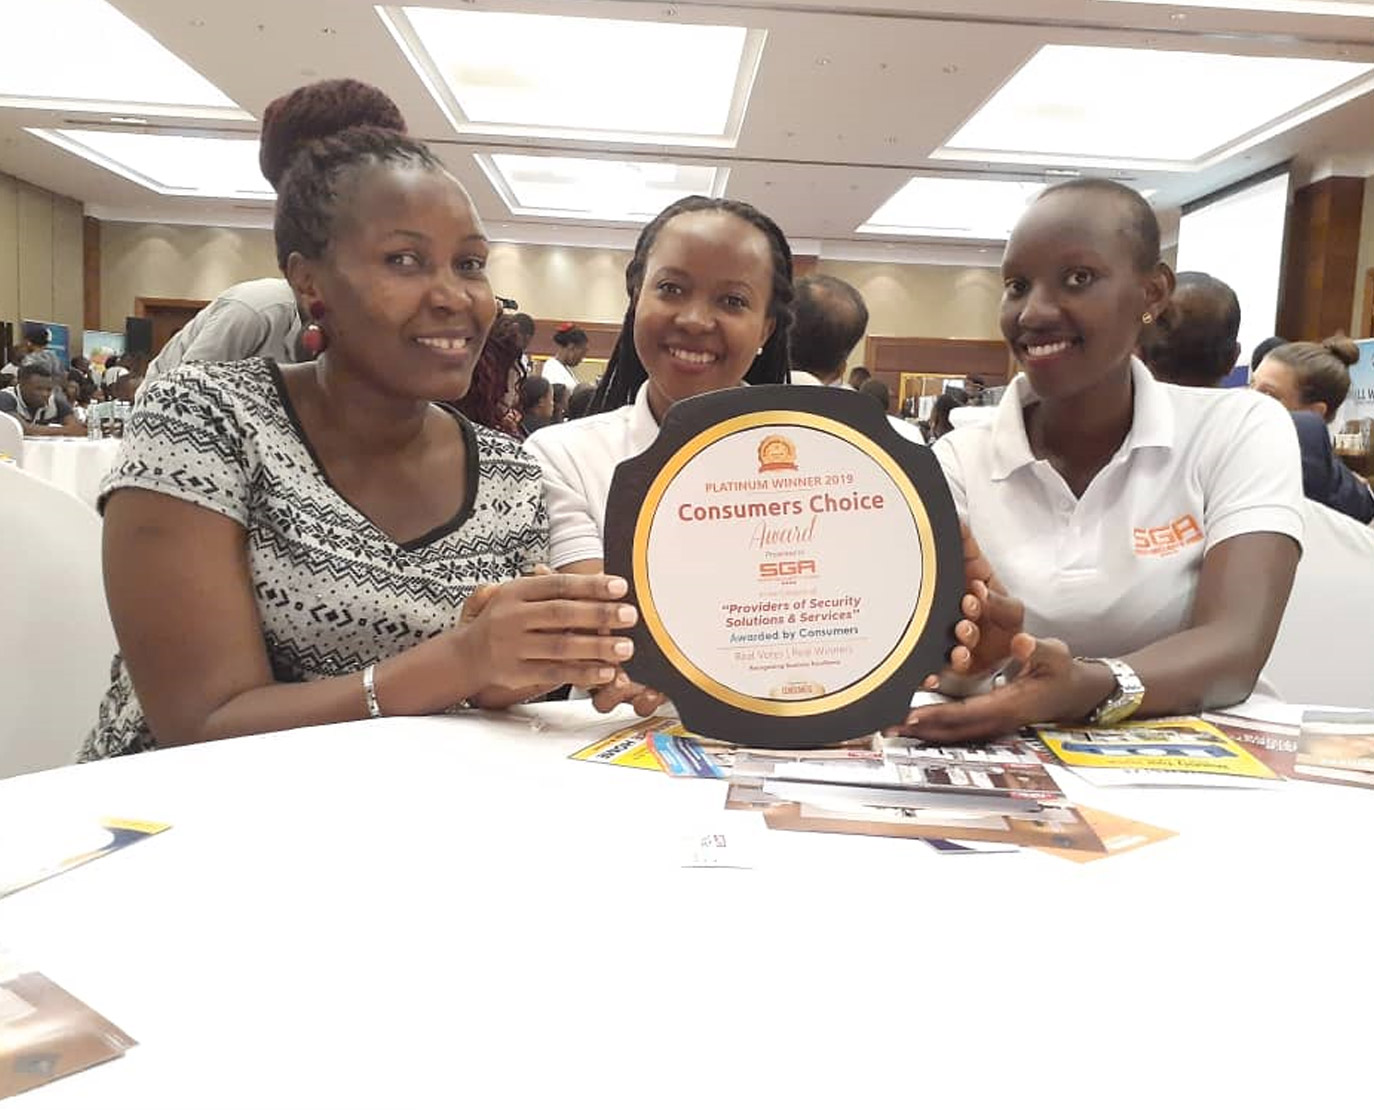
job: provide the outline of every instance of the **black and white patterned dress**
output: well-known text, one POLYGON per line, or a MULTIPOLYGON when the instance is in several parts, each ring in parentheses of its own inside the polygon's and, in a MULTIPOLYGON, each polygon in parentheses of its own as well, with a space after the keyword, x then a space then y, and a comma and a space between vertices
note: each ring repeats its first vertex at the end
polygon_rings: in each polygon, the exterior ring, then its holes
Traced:
MULTIPOLYGON (((351 674, 415 645, 455 624, 465 598, 480 584, 512 579, 547 560, 548 525, 538 464, 513 439, 470 423, 455 411, 467 444, 467 495, 458 517, 420 538, 398 545, 330 485, 293 412, 279 368, 270 360, 253 359, 233 364, 187 364, 146 385, 136 404, 115 466, 102 485, 100 507, 115 489, 138 488, 168 494, 230 517, 246 529, 251 579, 273 675, 281 683, 351 674)), ((79 753, 82 761, 155 748, 123 659, 116 655, 97 724, 79 753)))

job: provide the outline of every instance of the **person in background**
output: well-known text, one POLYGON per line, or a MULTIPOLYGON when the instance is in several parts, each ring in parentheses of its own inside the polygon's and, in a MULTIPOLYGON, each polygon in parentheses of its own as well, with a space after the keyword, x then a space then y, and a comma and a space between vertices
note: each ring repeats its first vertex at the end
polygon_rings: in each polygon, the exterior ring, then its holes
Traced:
POLYGON ((540 372, 551 384, 562 384, 571 389, 579 381, 571 371, 585 359, 589 344, 588 336, 584 330, 570 324, 565 324, 555 332, 553 339, 559 350, 558 355, 544 360, 540 372))
POLYGON ((82 382, 80 378, 69 374, 62 388, 76 420, 84 424, 85 420, 85 407, 81 399, 82 382))
POLYGON ((863 384, 871 378, 871 372, 865 367, 861 365, 851 369, 848 376, 848 384, 851 389, 858 390, 863 384))
MULTIPOLYGON (((1003 260, 1002 332, 1024 372, 1011 381, 990 423, 957 428, 932 447, 944 471, 983 573, 969 620, 979 627, 973 651, 956 648, 950 661, 967 675, 1002 673, 1003 681, 959 701, 916 708, 903 731, 939 742, 1004 735, 1039 721, 1114 723, 1132 715, 1161 716, 1235 704, 1253 691, 1279 627, 1299 557, 1303 523, 1301 480, 1291 420, 1249 390, 1185 390, 1160 384, 1134 355, 1142 331, 1168 304, 1174 276, 1161 260, 1158 222, 1147 201, 1120 182, 1083 178, 1048 187, 1028 206, 1008 240, 1003 260), (1006 615, 1022 609, 1022 620, 989 619, 996 606, 1006 615)), ((962 684, 947 683, 945 692, 966 693, 962 684)))
POLYGON ((891 397, 889 388, 885 383, 877 379, 870 378, 859 387, 858 392, 874 399, 881 407, 884 413, 889 412, 891 405, 891 397))
POLYGON ((1177 385, 1215 388, 1240 364, 1241 348, 1237 339, 1241 322, 1241 307, 1234 290, 1227 284, 1206 273, 1187 271, 1176 275, 1176 287, 1162 315, 1143 331, 1139 356, 1159 381, 1177 385))
POLYGON ((23 359, 22 340, 21 344, 17 344, 9 349, 6 362, 0 369, 0 389, 10 388, 17 382, 19 366, 23 359))
POLYGON ((167 746, 376 716, 434 713, 469 702, 495 709, 563 684, 608 682, 631 649, 628 639, 576 630, 622 630, 636 620, 622 579, 533 573, 547 558, 547 521, 536 464, 516 443, 435 402, 465 394, 498 309, 485 272, 489 241, 465 191, 427 147, 397 132, 359 126, 306 145, 281 179, 274 226, 279 264, 317 330, 317 359, 294 366, 259 357, 227 364, 186 363, 149 382, 135 408, 115 466, 101 487, 106 591, 119 647, 112 683, 80 758, 93 759, 167 746))
POLYGON ((552 386, 553 410, 550 423, 563 423, 566 419, 567 407, 569 396, 569 388, 561 383, 552 386))
POLYGON ((24 355, 24 361, 38 359, 46 366, 54 383, 61 383, 65 380, 66 370, 56 352, 49 348, 50 332, 46 327, 35 323, 26 323, 22 328, 24 355))
POLYGON ((1257 369, 1267 354, 1274 349, 1290 342, 1282 337, 1272 336, 1257 344, 1250 357, 1250 369, 1252 374, 1257 369))
POLYGON ((553 388, 546 379, 538 375, 524 378, 521 383, 519 404, 521 413, 520 432, 522 438, 530 435, 553 422, 554 409, 553 388))
POLYGON ((567 405, 565 422, 579 419, 588 415, 596 392, 596 386, 590 383, 580 382, 569 394, 567 405))
POLYGON ((811 275, 796 281, 791 350, 793 381, 799 371, 814 377, 818 384, 845 388, 844 371, 848 357, 867 330, 869 314, 862 296, 852 285, 830 275, 811 275))
POLYGON ((76 356, 70 360, 70 367, 68 371, 68 377, 78 379, 84 382, 89 382, 94 389, 94 381, 89 360, 81 356, 76 356))
POLYGON ((535 372, 535 368, 528 354, 528 348, 534 337, 536 330, 535 322, 528 314, 522 312, 514 314, 511 318, 516 329, 515 334, 519 352, 519 364, 522 377, 527 377, 535 372))
POLYGON ((933 403, 929 425, 929 442, 933 443, 954 430, 950 418, 953 410, 968 404, 969 400, 968 394, 962 389, 954 388, 947 390, 938 396, 933 403))
POLYGON ((1300 443, 1304 496, 1366 524, 1374 520, 1374 498, 1367 483, 1344 464, 1333 450, 1329 428, 1350 390, 1350 367, 1359 360, 1359 348, 1345 336, 1334 336, 1321 343, 1291 343, 1269 348, 1252 376, 1251 388, 1272 397, 1290 411, 1300 443))
POLYGON ((489 332, 470 386, 465 394, 451 403, 473 422, 523 439, 520 429, 519 390, 523 375, 518 362, 517 329, 512 317, 500 313, 489 332))
POLYGON ((76 416, 63 388, 55 381, 49 367, 49 361, 31 353, 24 356, 19 367, 16 384, 0 390, 0 412, 6 412, 20 420, 25 436, 68 436, 85 434, 85 427, 76 416))
MULTIPOLYGON (((177 366, 190 361, 230 362, 259 355, 290 363, 308 355, 299 346, 303 328, 297 303, 287 282, 278 276, 238 283, 219 295, 172 337, 148 367, 148 378, 153 380, 177 366)), ((379 89, 347 78, 317 82, 297 89, 271 102, 263 113, 259 163, 264 177, 277 192, 283 176, 296 153, 310 142, 355 126, 373 126, 404 133, 407 125, 396 105, 379 89)))

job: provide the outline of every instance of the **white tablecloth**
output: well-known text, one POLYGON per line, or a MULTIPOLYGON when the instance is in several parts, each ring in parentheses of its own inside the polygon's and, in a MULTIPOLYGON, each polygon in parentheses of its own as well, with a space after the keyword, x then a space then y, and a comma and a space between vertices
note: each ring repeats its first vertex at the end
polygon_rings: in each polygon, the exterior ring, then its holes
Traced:
POLYGON ((723 812, 724 784, 566 760, 567 753, 610 727, 584 706, 563 705, 521 715, 365 722, 208 744, 0 781, 0 813, 40 820, 107 815, 171 821, 171 831, 0 901, 0 940, 142 1042, 124 1058, 19 1097, 19 1108, 470 1107, 1029 1107, 1292 1106, 1369 1108, 1368 1011, 1374 980, 1363 939, 1371 908, 1374 794, 1294 782, 1279 789, 1072 790, 1080 800, 1180 831, 1175 839, 1083 866, 1035 852, 946 858, 915 842, 766 831, 758 814, 723 812), (680 837, 722 831, 753 838, 753 869, 685 869, 680 837))
POLYGON ((25 438, 23 449, 23 468, 73 494, 94 508, 102 479, 112 467, 120 445, 117 439, 88 440, 84 438, 32 437, 25 438))

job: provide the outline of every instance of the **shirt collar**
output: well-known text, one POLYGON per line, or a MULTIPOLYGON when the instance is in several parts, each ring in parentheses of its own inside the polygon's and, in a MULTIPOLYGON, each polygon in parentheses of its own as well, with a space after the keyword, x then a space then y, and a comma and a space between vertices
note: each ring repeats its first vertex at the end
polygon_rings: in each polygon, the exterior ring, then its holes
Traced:
POLYGON ((653 443, 659 432, 659 424, 649 405, 649 385, 647 381, 640 386, 630 411, 628 424, 630 439, 636 450, 643 450, 653 443))
MULTIPOLYGON (((1168 395, 1168 387, 1158 382, 1139 359, 1132 357, 1131 368, 1134 391, 1132 426, 1116 457, 1125 457, 1138 448, 1157 447, 1169 449, 1174 445, 1174 411, 1168 395)), ((1003 480, 1019 469, 1037 462, 1031 450, 1026 432, 1023 409, 1036 398, 1027 376, 1023 372, 1013 379, 998 406, 992 425, 992 480, 1003 480)))

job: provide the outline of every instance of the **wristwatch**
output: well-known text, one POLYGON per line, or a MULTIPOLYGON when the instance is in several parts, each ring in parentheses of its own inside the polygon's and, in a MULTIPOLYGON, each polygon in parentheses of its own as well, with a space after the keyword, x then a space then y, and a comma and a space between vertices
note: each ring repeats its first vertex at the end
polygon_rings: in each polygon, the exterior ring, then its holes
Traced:
POLYGON ((1116 681, 1115 689, 1093 711, 1088 718, 1090 724, 1108 726, 1116 724, 1129 718, 1139 709, 1145 694, 1145 688, 1139 677, 1131 667, 1119 659, 1077 657, 1077 661, 1104 665, 1111 671, 1116 681))

